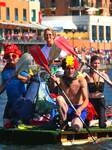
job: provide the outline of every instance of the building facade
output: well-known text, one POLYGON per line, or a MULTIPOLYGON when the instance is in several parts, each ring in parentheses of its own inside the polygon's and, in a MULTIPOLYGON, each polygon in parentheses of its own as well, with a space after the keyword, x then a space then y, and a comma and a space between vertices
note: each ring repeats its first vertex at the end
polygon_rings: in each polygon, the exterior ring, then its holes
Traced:
POLYGON ((101 15, 105 15, 108 16, 112 15, 112 0, 61 0, 61 3, 60 0, 40 0, 41 6, 43 13, 43 15, 48 16, 52 16, 56 15, 57 16, 74 15, 86 15, 90 13, 101 15), (88 12, 88 8, 92 8, 91 7, 99 9, 96 11, 92 11, 93 9, 88 12))
POLYGON ((65 37, 70 41, 73 46, 74 47, 78 47, 80 50, 84 47, 88 49, 92 47, 97 50, 111 50, 112 48, 112 16, 111 18, 112 12, 112 0, 62 0, 60 3, 60 0, 40 0, 41 7, 43 14, 43 21, 42 23, 55 29, 62 29, 62 27, 64 32, 57 33, 65 37))
POLYGON ((39 34, 42 29, 43 31, 44 27, 39 23, 41 23, 40 9, 40 1, 38 0, 15 0, 17 1, 11 0, 0 0, 0 43, 10 42, 17 43, 21 44, 27 42, 25 43, 30 43, 35 41, 37 44, 37 39, 41 40, 40 39, 39 34))
POLYGON ((73 47, 79 47, 77 48, 82 49, 85 47, 86 49, 90 49, 92 47, 96 50, 111 50, 112 48, 112 17, 110 16, 98 16, 88 15, 85 15, 81 16, 54 16, 44 17, 42 23, 56 29, 64 28, 62 29, 65 31, 57 32, 57 34, 63 36, 69 40, 70 40, 71 43, 73 47), (74 25, 74 26, 72 25, 73 23, 74 25))

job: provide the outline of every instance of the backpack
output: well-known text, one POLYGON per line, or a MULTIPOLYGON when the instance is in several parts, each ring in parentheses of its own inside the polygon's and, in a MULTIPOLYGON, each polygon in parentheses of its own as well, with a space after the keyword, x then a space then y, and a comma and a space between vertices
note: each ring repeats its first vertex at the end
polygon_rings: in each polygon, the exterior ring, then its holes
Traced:
POLYGON ((43 80, 39 75, 39 88, 36 99, 35 104, 35 114, 39 114, 41 116, 45 115, 50 114, 50 118, 52 119, 57 113, 57 109, 56 100, 52 98, 51 98, 49 90, 45 80, 43 80))

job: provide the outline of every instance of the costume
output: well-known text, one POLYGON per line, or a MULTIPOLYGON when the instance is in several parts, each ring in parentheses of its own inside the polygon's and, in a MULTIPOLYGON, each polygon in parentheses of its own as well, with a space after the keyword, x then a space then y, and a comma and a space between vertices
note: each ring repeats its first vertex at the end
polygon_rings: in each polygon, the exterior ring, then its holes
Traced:
POLYGON ((14 73, 15 71, 15 67, 8 66, 8 63, 3 70, 1 74, 2 74, 2 82, 5 83, 8 81, 7 85, 6 86, 7 99, 7 103, 4 111, 4 115, 3 118, 6 119, 12 119, 14 114, 12 113, 12 109, 13 105, 25 92, 26 91, 24 83, 20 80, 15 77, 13 77, 10 81, 10 79, 14 73))
MULTIPOLYGON (((106 127, 105 121, 106 123, 105 110, 105 100, 103 95, 101 98, 90 98, 90 101, 93 105, 98 115, 99 119, 99 127, 103 128, 106 127)), ((104 83, 102 82, 98 82, 100 83, 88 83, 89 94, 90 93, 94 93, 100 91, 98 92, 103 93, 104 89, 104 83)))

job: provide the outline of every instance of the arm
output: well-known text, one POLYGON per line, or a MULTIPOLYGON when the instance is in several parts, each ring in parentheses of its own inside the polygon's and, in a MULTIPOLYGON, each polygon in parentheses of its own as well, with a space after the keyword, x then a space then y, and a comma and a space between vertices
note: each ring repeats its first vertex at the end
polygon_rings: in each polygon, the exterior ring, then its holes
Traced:
POLYGON ((82 110, 86 108, 88 104, 89 101, 88 94, 87 82, 85 78, 82 78, 80 79, 81 89, 83 102, 81 106, 79 107, 80 111, 81 113, 82 111, 82 110))
POLYGON ((26 76, 28 77, 21 76, 23 75, 18 74, 17 77, 17 78, 23 82, 24 83, 26 83, 30 77, 26 76))
POLYGON ((112 85, 112 82, 107 74, 103 71, 102 74, 103 75, 110 85, 112 85))
POLYGON ((26 83, 30 78, 30 77, 29 73, 28 73, 24 71, 20 73, 17 75, 17 78, 23 82, 24 83, 26 83))

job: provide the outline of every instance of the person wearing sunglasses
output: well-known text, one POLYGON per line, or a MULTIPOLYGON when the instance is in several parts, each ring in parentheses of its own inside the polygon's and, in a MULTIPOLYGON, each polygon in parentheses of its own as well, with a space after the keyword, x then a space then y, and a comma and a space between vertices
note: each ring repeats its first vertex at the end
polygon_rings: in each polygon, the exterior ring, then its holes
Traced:
POLYGON ((7 44, 9 45, 5 45, 4 50, 4 58, 3 58, 6 64, 2 72, 1 71, 2 83, 3 84, 7 83, 6 87, 5 91, 6 89, 7 98, 7 102, 4 112, 3 119, 4 127, 8 128, 13 127, 14 123, 13 122, 13 115, 16 115, 12 113, 13 104, 23 95, 24 95, 24 94, 26 90, 24 82, 27 81, 28 77, 28 74, 26 73, 25 72, 22 78, 22 75, 17 75, 19 76, 13 77, 10 81, 10 79, 14 73, 16 68, 16 64, 21 56, 22 54, 21 50, 15 45, 13 44, 7 44), (9 81, 7 84, 8 79, 9 81))

